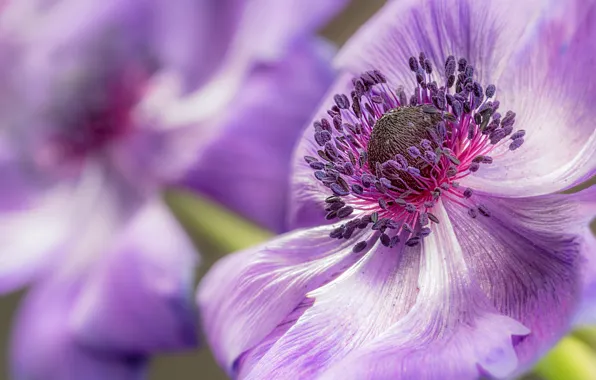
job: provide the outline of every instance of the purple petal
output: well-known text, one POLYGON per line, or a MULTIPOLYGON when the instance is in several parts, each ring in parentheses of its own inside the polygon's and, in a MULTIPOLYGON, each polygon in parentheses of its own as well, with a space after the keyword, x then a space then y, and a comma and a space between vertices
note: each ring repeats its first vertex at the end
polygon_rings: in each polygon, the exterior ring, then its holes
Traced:
POLYGON ((192 293, 194 272, 197 259, 195 252, 186 235, 165 206, 158 200, 153 200, 137 213, 126 228, 113 243, 112 248, 91 268, 85 283, 72 307, 72 313, 69 318, 74 333, 78 340, 96 348, 148 354, 167 350, 184 349, 196 346, 196 318, 192 293))
POLYGON ((530 331, 518 322, 497 312, 475 282, 474 272, 466 263, 465 254, 457 240, 444 208, 440 204, 433 210, 442 221, 435 226, 432 234, 425 238, 422 251, 420 275, 416 302, 406 315, 389 328, 358 347, 351 353, 333 365, 321 378, 327 379, 342 378, 352 379, 371 378, 419 378, 474 379, 484 375, 491 375, 499 378, 509 376, 517 367, 517 360, 512 341, 512 336, 525 336, 530 331))
POLYGON ((596 27, 593 21, 596 17, 596 3, 586 1, 561 4, 562 10, 550 19, 544 20, 540 25, 539 34, 515 52, 497 83, 497 96, 503 110, 511 109, 517 113, 516 128, 526 129, 525 143, 521 148, 498 159, 491 167, 481 170, 475 175, 466 180, 469 186, 489 192, 510 196, 528 196, 552 193, 572 187, 596 175, 596 128, 593 121, 596 116, 593 101, 596 97, 596 78, 585 73, 594 71, 596 67, 596 52, 592 44, 596 37, 596 27))
POLYGON ((499 312, 521 322, 533 332, 515 345, 522 367, 527 366, 568 331, 571 322, 578 310, 586 287, 596 269, 585 260, 592 252, 588 252, 583 236, 589 232, 588 223, 596 213, 596 186, 579 193, 570 195, 555 195, 512 199, 475 195, 473 199, 486 207, 491 213, 490 217, 469 218, 461 206, 448 203, 447 208, 468 265, 487 296, 499 312))
POLYGON ((81 178, 75 181, 47 188, 42 187, 24 208, 0 214, 0 248, 2 265, 0 271, 0 292, 11 291, 23 285, 34 277, 47 271, 71 269, 70 266, 98 256, 109 241, 139 204, 139 195, 112 172, 90 166, 81 178))
POLYGON ((442 69, 448 56, 453 55, 466 58, 478 71, 482 83, 494 81, 497 70, 517 47, 514 41, 519 41, 528 31, 528 23, 540 15, 546 5, 541 1, 517 1, 513 0, 497 1, 448 0, 444 1, 424 0, 410 0, 406 1, 390 1, 352 37, 338 55, 337 62, 339 66, 357 74, 374 68, 383 72, 394 86, 403 85, 414 87, 414 77, 408 68, 408 58, 422 52, 431 60, 433 67, 442 69))
POLYGON ((256 69, 245 84, 230 107, 234 109, 223 116, 217 122, 222 132, 200 157, 186 177, 185 184, 196 190, 204 193, 242 215, 272 230, 279 232, 284 231, 291 157, 293 149, 313 109, 332 80, 333 74, 328 64, 327 49, 323 51, 317 43, 304 43, 280 63, 256 69))
POLYGON ((60 278, 38 283, 26 296, 15 318, 11 346, 11 370, 13 379, 43 380, 47 379, 70 380, 102 380, 106 379, 123 380, 141 379, 143 377, 145 360, 133 353, 93 350, 83 347, 74 340, 69 325, 69 311, 78 297, 79 287, 71 278, 60 278))
POLYGON ((582 304, 579 312, 574 321, 574 325, 592 325, 596 324, 596 238, 592 231, 586 231, 584 238, 585 245, 584 249, 586 253, 585 278, 583 291, 582 304))
POLYGON ((352 252, 352 247, 355 242, 347 241, 342 243, 328 237, 332 227, 321 227, 308 230, 300 230, 286 234, 260 246, 232 255, 220 260, 202 281, 198 293, 198 300, 206 334, 217 359, 230 375, 237 374, 238 369, 234 364, 244 352, 258 345, 283 321, 293 312, 303 304, 307 293, 330 281, 359 260, 366 251, 356 254, 352 252))
MULTIPOLYGON (((391 249, 383 247, 378 241, 366 257, 350 269, 342 276, 324 286, 309 293, 307 297, 315 303, 304 311, 291 326, 290 330, 279 335, 274 345, 264 352, 249 352, 249 358, 243 362, 241 377, 256 378, 313 378, 342 359, 355 348, 374 338, 388 329, 406 315, 416 301, 419 270, 420 246, 413 248, 400 247, 391 249)), ((255 351, 265 350, 262 343, 255 351)))

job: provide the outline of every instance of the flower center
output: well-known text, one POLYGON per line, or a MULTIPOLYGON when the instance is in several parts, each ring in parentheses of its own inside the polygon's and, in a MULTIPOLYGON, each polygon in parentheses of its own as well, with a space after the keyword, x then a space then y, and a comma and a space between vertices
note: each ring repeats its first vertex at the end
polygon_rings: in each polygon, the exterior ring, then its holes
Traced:
POLYGON ((110 70, 105 73, 91 73, 61 86, 60 90, 65 92, 56 97, 48 109, 46 118, 49 122, 50 129, 46 132, 42 161, 42 165, 59 170, 77 170, 88 156, 100 154, 114 142, 129 134, 133 127, 132 111, 142 93, 148 74, 145 69, 135 66, 129 66, 120 70, 110 70))
MULTIPOLYGON (((424 112, 423 106, 405 106, 391 110, 383 115, 374 125, 367 148, 368 164, 371 171, 376 176, 383 164, 391 160, 398 154, 404 156, 415 155, 417 159, 421 154, 416 147, 423 140, 428 141, 433 150, 438 146, 429 141, 430 137, 429 132, 442 119, 440 115, 424 112)), ((413 160, 411 166, 427 174, 430 169, 429 165, 422 159, 413 160)), ((406 184, 414 188, 419 188, 418 182, 408 173, 403 173, 401 177, 406 184)), ((399 181, 392 181, 395 186, 400 187, 399 181)))
POLYGON ((327 111, 331 120, 324 118, 314 122, 314 140, 321 147, 317 152, 318 157, 305 156, 306 161, 314 171, 315 178, 330 189, 331 195, 325 201, 326 218, 349 220, 331 232, 330 238, 348 239, 369 226, 374 232, 369 240, 360 241, 352 247, 356 253, 371 243, 370 239, 379 239, 384 246, 393 247, 401 241, 408 246, 414 246, 431 233, 430 222, 439 223, 439 219, 431 212, 441 196, 468 209, 469 217, 490 216, 490 210, 478 203, 472 189, 459 187, 459 180, 478 171, 483 164, 490 164, 501 156, 519 148, 523 144, 525 132, 521 129, 513 134, 516 113, 509 111, 503 116, 498 112, 499 102, 493 99, 497 88, 490 84, 485 89, 473 79, 475 69, 464 59, 456 60, 452 55, 445 61, 444 78, 437 83, 433 78, 433 67, 422 52, 418 58, 411 57, 408 62, 418 84, 409 98, 402 87, 392 92, 383 74, 376 70, 366 72, 352 81, 354 87, 350 95, 338 94, 334 96, 335 105, 327 111))

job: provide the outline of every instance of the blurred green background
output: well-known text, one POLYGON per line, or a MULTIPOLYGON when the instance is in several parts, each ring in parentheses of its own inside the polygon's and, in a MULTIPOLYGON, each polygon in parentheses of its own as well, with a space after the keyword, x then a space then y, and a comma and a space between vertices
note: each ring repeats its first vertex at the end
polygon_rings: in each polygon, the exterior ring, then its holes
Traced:
MULTIPOLYGON (((269 232, 260 229, 248 223, 236 220, 231 216, 198 199, 192 198, 182 193, 168 193, 166 198, 178 217, 187 227, 189 232, 202 252, 203 265, 198 270, 197 281, 217 259, 228 252, 242 248, 224 237, 240 235, 243 244, 260 242, 270 236, 269 232), (230 223, 235 224, 234 234, 212 228, 216 226, 226 225, 230 223), (208 239, 204 238, 205 233, 210 235, 208 239), (193 212, 201 208, 202 213, 193 212)), ((575 333, 573 337, 564 339, 538 366, 535 374, 526 379, 571 380, 596 380, 596 329, 587 329, 575 333)), ((151 364, 150 373, 150 380, 223 380, 227 378, 214 362, 208 350, 204 349, 180 354, 163 355, 154 359, 151 364)), ((384 4, 385 0, 353 0, 343 13, 322 30, 321 34, 339 45, 343 44, 355 30, 379 8, 384 4)), ((0 380, 8 380, 7 345, 9 337, 12 315, 23 292, 1 298, 0 303, 0 354, 4 359, 0 364, 0 380)), ((593 229, 596 233, 596 223, 592 223, 593 229)), ((594 179, 590 184, 596 184, 594 179)))

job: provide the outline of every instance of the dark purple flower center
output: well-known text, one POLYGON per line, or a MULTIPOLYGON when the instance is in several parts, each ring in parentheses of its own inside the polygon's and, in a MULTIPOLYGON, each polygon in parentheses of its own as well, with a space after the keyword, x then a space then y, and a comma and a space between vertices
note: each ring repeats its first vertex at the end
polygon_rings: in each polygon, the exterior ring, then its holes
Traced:
MULTIPOLYGON (((440 196, 466 207, 471 218, 490 216, 490 211, 484 205, 475 203, 472 189, 460 187, 457 181, 477 171, 484 164, 490 164, 508 151, 517 149, 523 144, 524 130, 513 132, 516 113, 509 111, 503 116, 498 112, 499 102, 493 99, 497 88, 490 84, 485 89, 473 79, 474 69, 464 58, 456 62, 453 56, 447 57, 442 85, 433 80, 431 62, 421 53, 419 58, 411 57, 408 65, 414 73, 418 84, 409 98, 402 87, 392 92, 383 74, 376 70, 367 72, 352 81, 354 87, 349 96, 340 94, 334 96, 335 105, 327 112, 331 119, 324 118, 314 123, 314 139, 319 146, 318 157, 306 156, 305 160, 315 172, 315 177, 331 190, 332 195, 326 199, 326 219, 345 219, 358 211, 357 215, 330 233, 331 238, 348 239, 360 229, 371 228, 379 233, 375 235, 384 246, 392 247, 402 240, 408 246, 414 246, 431 233, 430 223, 439 223, 439 219, 431 211, 440 196)), ((366 248, 368 241, 360 241, 354 247, 355 252, 366 248)))

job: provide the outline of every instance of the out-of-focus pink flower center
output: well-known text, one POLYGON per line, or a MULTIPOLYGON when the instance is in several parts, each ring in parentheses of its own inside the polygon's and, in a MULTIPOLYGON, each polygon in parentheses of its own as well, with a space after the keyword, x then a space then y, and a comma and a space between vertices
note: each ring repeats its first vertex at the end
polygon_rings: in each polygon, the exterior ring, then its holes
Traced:
MULTIPOLYGON (((433 78, 433 70, 430 62, 422 52, 419 58, 411 57, 408 64, 416 77, 418 85, 408 98, 402 86, 392 92, 385 77, 378 70, 370 71, 353 80, 354 89, 349 96, 342 94, 334 95, 335 104, 328 112, 331 122, 326 117, 314 123, 314 140, 320 147, 318 157, 306 156, 305 160, 315 172, 314 176, 334 193, 326 201, 327 220, 348 218, 356 209, 365 215, 354 218, 332 231, 331 238, 350 238, 357 229, 363 229, 372 224, 372 229, 379 231, 379 238, 384 245, 393 246, 405 238, 405 245, 414 246, 431 233, 430 222, 439 223, 432 210, 438 199, 444 197, 467 208, 471 217, 490 216, 490 211, 484 205, 475 203, 472 189, 461 187, 458 181, 476 171, 484 164, 490 164, 508 151, 517 149, 523 144, 524 130, 513 133, 515 113, 509 111, 503 116, 498 112, 499 102, 493 99, 497 88, 491 84, 485 89, 473 79, 474 69, 464 58, 457 61, 452 55, 445 61, 444 82, 439 85, 433 78)), ((368 242, 362 241, 354 246, 355 252, 364 249, 368 242)))
POLYGON ((48 117, 50 128, 46 135, 38 161, 43 166, 53 168, 52 170, 76 170, 90 157, 106 154, 114 143, 118 143, 134 130, 135 121, 133 111, 141 96, 148 76, 145 71, 136 67, 128 67, 117 75, 104 76, 100 79, 92 77, 86 85, 63 89, 67 91, 74 91, 66 100, 50 108, 48 117))

